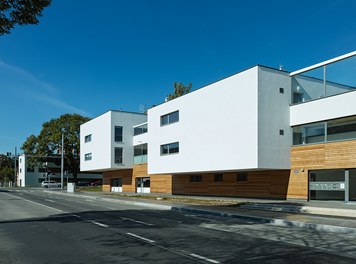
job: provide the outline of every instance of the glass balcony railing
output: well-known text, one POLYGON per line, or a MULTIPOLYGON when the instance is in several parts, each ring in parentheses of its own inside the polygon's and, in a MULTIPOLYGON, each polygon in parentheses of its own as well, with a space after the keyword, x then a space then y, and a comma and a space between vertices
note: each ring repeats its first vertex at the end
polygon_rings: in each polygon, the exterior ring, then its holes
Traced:
POLYGON ((311 69, 295 75, 292 75, 292 103, 299 103, 335 95, 356 90, 356 56, 351 54, 350 56, 340 60, 333 61, 328 64, 327 62, 318 67, 311 67, 311 69))
POLYGON ((139 135, 145 133, 149 132, 148 131, 148 127, 146 122, 145 124, 144 124, 134 127, 134 136, 139 135))
POLYGON ((147 163, 148 155, 143 155, 139 156, 134 156, 134 164, 140 164, 147 163))

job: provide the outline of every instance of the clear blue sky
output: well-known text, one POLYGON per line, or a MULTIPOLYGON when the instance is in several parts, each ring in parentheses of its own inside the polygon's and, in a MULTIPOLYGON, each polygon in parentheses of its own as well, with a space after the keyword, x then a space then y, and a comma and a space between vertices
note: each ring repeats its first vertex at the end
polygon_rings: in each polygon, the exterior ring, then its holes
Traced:
POLYGON ((39 135, 42 123, 66 113, 77 113, 90 117, 95 117, 111 109, 121 109, 127 111, 140 111, 140 105, 150 106, 161 103, 167 94, 173 91, 173 82, 192 83, 195 89, 257 64, 278 68, 281 63, 286 71, 292 71, 356 50, 356 0, 269 0, 102 0, 53 0, 52 5, 46 9, 39 25, 33 26, 16 27, 11 34, 0 37, 0 153, 13 152, 15 146, 19 149, 30 134, 39 135))

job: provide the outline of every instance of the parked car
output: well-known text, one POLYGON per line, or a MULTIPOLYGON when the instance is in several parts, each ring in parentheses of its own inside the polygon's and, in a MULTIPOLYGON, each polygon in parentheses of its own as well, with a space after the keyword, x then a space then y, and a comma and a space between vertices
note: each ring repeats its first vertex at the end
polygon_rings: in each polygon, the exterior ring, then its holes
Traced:
POLYGON ((61 186, 61 184, 57 182, 53 181, 43 181, 41 184, 41 186, 45 188, 58 187, 60 188, 61 186))

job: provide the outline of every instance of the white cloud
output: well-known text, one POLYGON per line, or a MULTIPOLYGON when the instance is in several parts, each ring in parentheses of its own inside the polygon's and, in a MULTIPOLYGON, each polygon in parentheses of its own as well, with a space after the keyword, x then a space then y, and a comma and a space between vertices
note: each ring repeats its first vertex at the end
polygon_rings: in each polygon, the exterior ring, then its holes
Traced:
POLYGON ((8 79, 3 81, 3 86, 0 81, 0 89, 9 89, 9 86, 18 95, 26 99, 30 98, 42 104, 48 105, 53 108, 57 108, 63 110, 76 113, 87 116, 91 116, 92 115, 83 110, 70 105, 64 101, 60 99, 60 92, 57 88, 50 84, 40 79, 31 73, 23 69, 6 63, 0 60, 0 70, 4 73, 4 78, 8 79))

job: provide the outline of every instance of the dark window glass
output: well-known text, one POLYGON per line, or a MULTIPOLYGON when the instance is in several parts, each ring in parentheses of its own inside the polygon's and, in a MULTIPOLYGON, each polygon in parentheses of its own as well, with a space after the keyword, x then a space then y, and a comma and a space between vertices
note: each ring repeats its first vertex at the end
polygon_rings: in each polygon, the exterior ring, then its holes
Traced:
POLYGON ((248 177, 247 178, 247 173, 237 173, 236 180, 239 181, 247 181, 248 177))
POLYGON ((284 130, 282 129, 279 130, 279 135, 284 135, 284 130))
POLYGON ((92 153, 88 153, 86 154, 85 155, 85 159, 86 161, 91 160, 92 160, 92 153))
POLYGON ((190 182, 202 182, 202 175, 190 175, 190 182))
POLYGON ((138 156, 147 155, 147 144, 141 144, 143 145, 134 146, 134 156, 138 156))
POLYGON ((86 136, 85 137, 85 143, 91 142, 91 139, 92 135, 91 134, 86 136))
POLYGON ((163 126, 169 124, 174 123, 179 121, 179 111, 177 111, 161 116, 161 126, 163 126))
POLYGON ((115 148, 114 162, 117 163, 122 164, 123 162, 123 148, 115 148))
POLYGON ((121 126, 115 126, 115 142, 122 142, 123 140, 123 127, 121 126))
POLYGON ((284 88, 279 88, 279 92, 283 94, 284 92, 284 88))
POLYGON ((179 142, 174 142, 176 143, 164 144, 166 145, 161 145, 161 155, 177 153, 179 153, 179 142))
POLYGON ((223 174, 215 174, 214 177, 214 182, 223 182, 223 174))
POLYGON ((149 132, 148 131, 148 129, 147 124, 145 124, 134 128, 134 135, 139 135, 145 133, 149 132))

